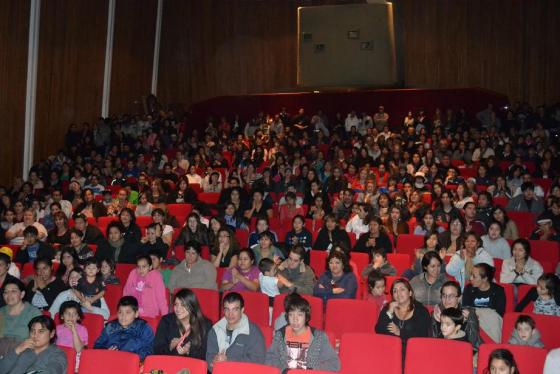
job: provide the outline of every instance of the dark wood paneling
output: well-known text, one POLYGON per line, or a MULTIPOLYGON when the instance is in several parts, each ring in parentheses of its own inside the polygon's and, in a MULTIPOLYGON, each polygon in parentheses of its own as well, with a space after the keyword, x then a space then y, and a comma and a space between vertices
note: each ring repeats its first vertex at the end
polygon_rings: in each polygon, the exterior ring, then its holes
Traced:
POLYGON ((35 160, 43 158, 53 153, 63 145, 64 135, 70 123, 92 122, 100 116, 101 109, 107 25, 108 2, 100 0, 96 1, 84 0, 49 0, 41 2, 41 16, 39 42, 36 125, 35 140, 35 160))
POLYGON ((112 65, 110 104, 110 113, 114 114, 125 113, 132 113, 142 111, 142 97, 150 93, 152 76, 153 56, 157 9, 157 0, 116 0, 116 7, 112 65))
POLYGON ((0 184, 5 185, 11 184, 14 177, 21 176, 21 171, 23 159, 23 142, 24 132, 27 67, 28 37, 30 2, 26 0, 17 1, 7 0, 0 0, 0 112, 2 116, 0 123, 0 134, 2 134, 2 143, 0 147, 0 158, 1 162, 0 173, 0 184))

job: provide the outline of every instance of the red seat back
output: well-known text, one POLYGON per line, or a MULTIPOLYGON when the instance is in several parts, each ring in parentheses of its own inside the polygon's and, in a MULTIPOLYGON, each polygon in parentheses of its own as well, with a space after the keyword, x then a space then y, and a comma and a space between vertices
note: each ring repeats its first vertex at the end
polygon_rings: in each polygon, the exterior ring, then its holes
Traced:
POLYGON ((402 234, 398 236, 396 249, 396 253, 407 254, 414 256, 415 254, 415 250, 423 247, 424 243, 424 237, 420 235, 402 234))
POLYGON ((194 288, 190 288, 195 294, 197 298, 202 312, 203 312, 204 316, 211 320, 214 323, 218 321, 220 317, 220 299, 219 292, 215 290, 204 289, 194 288))
POLYGON ((372 367, 364 362, 375 362, 375 372, 386 374, 402 374, 402 342, 398 337, 371 333, 346 333, 342 335, 339 350, 339 354, 343 373, 361 374, 367 374, 372 373, 372 367))
POLYGON ((388 255, 387 253, 387 259, 389 263, 395 267, 397 271, 397 275, 401 275, 405 270, 410 269, 411 263, 411 257, 409 254, 401 253, 397 253, 393 254, 389 253, 388 255))
POLYGON ((149 355, 144 362, 142 373, 148 374, 153 370, 161 370, 165 373, 176 373, 183 369, 188 369, 190 374, 207 374, 207 365, 206 361, 188 357, 159 355, 149 355))
POLYGON ((327 302, 325 321, 325 330, 334 334, 336 338, 340 338, 343 333, 368 333, 373 332, 376 324, 379 311, 374 303, 361 300, 347 299, 332 299, 327 302), (353 318, 341 318, 341 316, 353 316, 353 318))
POLYGON ((425 338, 410 338, 407 343, 404 374, 446 374, 450 373, 459 374, 473 374, 473 349, 471 343, 443 339, 425 338), (434 355, 437 351, 437 360, 434 355))
POLYGON ((135 269, 136 268, 136 264, 130 264, 118 263, 116 266, 115 270, 115 274, 123 285, 127 283, 126 282, 131 271, 135 269))
POLYGON ((138 374, 140 361, 138 355, 129 352, 97 349, 88 349, 81 352, 79 374, 117 373, 122 374, 138 374))
POLYGON ((231 362, 225 361, 223 362, 219 362, 215 364, 213 370, 213 374, 279 374, 281 373, 279 369, 274 367, 258 364, 249 363, 241 362, 231 362))
MULTIPOLYGON (((531 289, 535 287, 535 286, 525 284, 521 284, 517 286, 518 292, 518 296, 517 300, 519 301, 523 300, 523 299, 531 289)), ((522 311, 524 313, 529 313, 533 311, 534 307, 534 302, 529 302, 526 306, 522 311)))
POLYGON ((479 346, 478 361, 478 368, 477 370, 479 374, 483 374, 485 369, 488 367, 488 358, 493 351, 497 349, 508 349, 513 355, 517 364, 520 373, 542 373, 547 353, 545 349, 527 346, 503 344, 483 344, 479 346))
POLYGON ((158 326, 161 318, 161 316, 158 316, 154 317, 140 317, 145 320, 152 329, 155 335, 158 326))
POLYGON ((539 331, 541 335, 541 339, 545 346, 544 348, 548 350, 555 348, 560 347, 560 334, 557 333, 560 331, 560 318, 556 316, 552 316, 532 313, 515 313, 511 312, 504 315, 502 333, 502 343, 507 343, 515 326, 515 322, 520 314, 525 314, 530 316, 536 321, 536 327, 539 331))
MULTIPOLYGON (((309 325, 318 329, 323 329, 323 324, 324 320, 323 315, 323 300, 320 298, 305 294, 301 294, 302 297, 306 299, 309 303, 311 308, 311 317, 309 325)), ((273 327, 276 320, 284 310, 284 301, 287 295, 288 294, 282 294, 275 297, 274 300, 272 318, 272 323, 273 327)))
POLYGON ((208 192, 202 192, 198 194, 198 198, 201 202, 205 202, 205 203, 214 205, 217 204, 219 199, 220 193, 208 192))
MULTIPOLYGON (((543 265, 546 263, 551 264, 554 269, 557 264, 560 260, 560 244, 554 241, 536 240, 530 240, 531 248, 531 257, 538 261, 543 265)), ((552 269, 544 269, 546 273, 546 271, 552 269)))
POLYGON ((245 229, 238 229, 240 228, 236 229, 234 234, 241 248, 247 247, 248 246, 249 236, 249 231, 245 229))
POLYGON ((97 314, 88 313, 84 313, 84 317, 82 323, 88 331, 88 341, 89 339, 88 345, 92 347, 97 339, 101 334, 104 327, 104 320, 102 316, 97 314))
POLYGON ((518 229, 519 235, 522 238, 528 238, 533 230, 535 226, 535 215, 530 212, 526 212, 508 211, 507 213, 510 219, 514 221, 518 229))
POLYGON ((326 261, 328 254, 326 251, 316 250, 311 250, 310 253, 310 267, 312 268, 314 272, 317 277, 324 273, 326 269, 326 261))
POLYGON ((184 203, 180 204, 167 204, 167 211, 169 215, 177 217, 177 216, 181 216, 185 217, 189 215, 191 213, 192 209, 192 204, 184 203))
POLYGON ((74 374, 75 372, 76 358, 76 352, 73 348, 58 346, 58 348, 62 350, 66 354, 67 362, 67 374, 74 374))
POLYGON ((370 261, 369 255, 366 253, 355 252, 351 252, 351 261, 352 261, 356 264, 357 268, 357 277, 358 281, 361 277, 361 274, 363 270, 367 267, 370 261))
POLYGON ((123 280, 121 280, 121 284, 117 285, 106 285, 105 291, 104 298, 108 306, 111 315, 116 315, 117 311, 117 306, 119 301, 122 296, 123 292, 123 286, 122 284, 123 280))

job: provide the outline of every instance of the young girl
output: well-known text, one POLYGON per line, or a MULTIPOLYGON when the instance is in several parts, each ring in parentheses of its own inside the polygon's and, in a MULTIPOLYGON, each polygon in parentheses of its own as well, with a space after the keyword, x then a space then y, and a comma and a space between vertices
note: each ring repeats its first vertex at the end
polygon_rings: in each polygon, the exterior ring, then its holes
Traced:
POLYGON ((139 255, 136 262, 137 268, 131 271, 123 291, 123 296, 132 296, 138 300, 140 317, 155 317, 159 315, 164 315, 168 313, 168 307, 166 299, 166 292, 161 272, 152 270, 152 261, 149 255, 139 255))
POLYGON ((73 348, 77 353, 81 352, 83 348, 87 346, 88 342, 88 331, 86 327, 81 324, 81 322, 84 317, 82 310, 79 303, 72 300, 62 302, 59 313, 60 324, 56 327, 56 345, 64 347, 73 348))
POLYGON ((135 213, 136 217, 143 216, 151 216, 153 209, 153 205, 148 201, 148 197, 146 193, 142 193, 139 197, 139 202, 135 210, 135 213))
POLYGON ((81 292, 83 298, 82 303, 89 303, 93 306, 97 307, 101 307, 101 303, 100 299, 104 296, 105 291, 105 287, 101 279, 99 272, 99 266, 96 258, 88 258, 84 264, 84 268, 85 276, 79 280, 77 289, 81 292))
POLYGON ((495 349, 490 355, 488 360, 488 364, 487 368, 482 372, 485 374, 497 374, 501 373, 514 374, 520 374, 519 370, 513 355, 509 350, 505 349, 495 349))
POLYGON ((101 262, 100 272, 102 281, 105 286, 110 284, 112 285, 116 285, 120 284, 120 280, 115 274, 115 268, 116 266, 114 260, 108 258, 104 258, 101 262))
POLYGON ((368 291, 364 296, 364 300, 372 302, 378 307, 378 311, 381 311, 384 305, 387 304, 387 299, 385 290, 386 286, 386 280, 385 276, 375 270, 369 273, 367 277, 368 291))
POLYGON ((531 289, 522 300, 520 300, 516 307, 516 312, 522 312, 530 302, 534 302, 534 306, 533 313, 556 316, 560 316, 560 300, 559 287, 558 287, 560 280, 552 273, 545 273, 538 278, 537 283, 537 287, 531 289))

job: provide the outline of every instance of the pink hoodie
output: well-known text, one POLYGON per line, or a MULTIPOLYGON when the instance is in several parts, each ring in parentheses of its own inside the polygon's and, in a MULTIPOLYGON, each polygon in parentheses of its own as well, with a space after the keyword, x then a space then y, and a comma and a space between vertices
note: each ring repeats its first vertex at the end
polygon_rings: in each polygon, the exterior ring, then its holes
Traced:
POLYGON ((133 296, 138 299, 139 309, 139 315, 142 317, 154 317, 167 314, 169 310, 166 297, 166 291, 161 273, 159 271, 155 270, 150 271, 145 277, 141 277, 138 273, 137 268, 130 272, 130 273, 123 291, 123 296, 133 296))

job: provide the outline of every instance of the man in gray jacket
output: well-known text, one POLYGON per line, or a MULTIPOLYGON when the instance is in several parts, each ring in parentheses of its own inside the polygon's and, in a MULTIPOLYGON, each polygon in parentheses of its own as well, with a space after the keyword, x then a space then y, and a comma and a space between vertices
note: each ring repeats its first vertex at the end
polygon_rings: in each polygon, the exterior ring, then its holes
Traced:
POLYGON ((526 212, 530 212, 536 215, 540 215, 544 210, 544 205, 543 200, 536 195, 534 191, 536 186, 531 182, 523 182, 520 188, 522 193, 509 200, 508 204, 506 208, 507 211, 526 212))
POLYGON ((263 364, 265 360, 265 353, 266 351, 264 337, 258 326, 249 321, 248 317, 244 313, 244 301, 241 295, 235 292, 231 292, 226 295, 223 300, 223 305, 224 317, 214 325, 208 334, 206 360, 210 371, 212 371, 215 363, 224 361, 245 362, 263 364))
POLYGON ((286 279, 287 283, 280 288, 280 293, 286 293, 297 292, 300 294, 313 294, 313 290, 315 282, 315 277, 312 269, 304 263, 305 250, 303 246, 297 245, 290 249, 288 257, 278 268, 278 274, 286 279))

